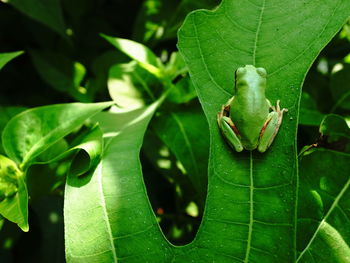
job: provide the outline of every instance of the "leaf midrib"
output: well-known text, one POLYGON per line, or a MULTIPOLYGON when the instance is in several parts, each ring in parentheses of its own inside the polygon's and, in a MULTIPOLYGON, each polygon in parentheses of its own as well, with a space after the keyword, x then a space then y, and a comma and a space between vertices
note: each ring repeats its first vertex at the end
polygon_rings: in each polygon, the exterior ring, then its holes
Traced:
POLYGON ((103 217, 107 230, 109 242, 110 242, 111 250, 113 257, 113 262, 117 263, 118 262, 116 252, 116 248, 115 248, 113 236, 111 226, 109 222, 109 218, 105 200, 104 195, 102 181, 102 169, 103 161, 101 161, 100 165, 95 169, 97 169, 98 177, 98 184, 100 196, 102 211, 103 209, 103 217))
POLYGON ((266 2, 266 0, 263 0, 263 3, 261 7, 261 10, 259 18, 256 32, 255 37, 254 45, 253 50, 253 55, 252 53, 253 59, 253 64, 255 67, 256 63, 256 54, 258 43, 259 36, 260 34, 263 14, 265 10, 266 2))
POLYGON ((250 177, 250 198, 249 217, 248 235, 247 242, 247 246, 246 253, 245 257, 244 262, 249 262, 249 257, 250 253, 252 236, 252 232, 254 220, 254 216, 253 197, 254 190, 253 171, 253 155, 251 150, 250 152, 250 165, 249 169, 250 177))

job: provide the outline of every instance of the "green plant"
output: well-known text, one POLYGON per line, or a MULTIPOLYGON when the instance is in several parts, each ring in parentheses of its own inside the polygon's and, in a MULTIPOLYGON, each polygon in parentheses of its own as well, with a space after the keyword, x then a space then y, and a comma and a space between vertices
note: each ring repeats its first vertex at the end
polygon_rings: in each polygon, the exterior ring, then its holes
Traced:
MULTIPOLYGON (((138 29, 134 31, 135 37, 149 46, 133 41, 102 34, 95 38, 109 42, 115 49, 99 55, 92 64, 79 62, 73 58, 59 59, 60 50, 27 49, 33 64, 46 84, 80 102, 50 105, 28 109, 3 107, 4 117, 1 121, 2 141, 0 164, 0 214, 28 232, 28 201, 37 215, 46 210, 37 205, 44 196, 56 196, 64 200, 65 253, 67 262, 346 262, 350 259, 349 208, 349 128, 346 122, 349 111, 347 83, 347 58, 337 64, 332 62, 331 54, 325 64, 334 69, 321 71, 323 58, 319 56, 306 79, 303 94, 301 88, 307 72, 321 51, 343 25, 350 13, 350 3, 344 0, 332 1, 238 1, 225 0, 214 11, 200 10, 189 14, 178 33, 178 46, 180 53, 167 51, 155 52, 162 41, 174 38, 177 27, 183 20, 174 18, 166 25, 162 11, 172 5, 163 1, 145 0, 137 20, 138 29), (232 151, 223 140, 217 125, 217 113, 232 95, 235 69, 248 64, 266 68, 268 73, 267 96, 271 101, 281 100, 288 111, 273 145, 264 153, 246 151, 239 153, 232 151), (151 204, 149 200, 160 186, 171 186, 175 210, 179 216, 168 213, 170 204, 151 204), (330 81, 322 93, 333 92, 331 101, 324 99, 311 88, 316 82, 313 75, 330 81), (109 99, 103 92, 106 81, 112 102, 96 103, 80 103, 95 101, 98 96, 109 99), (300 134, 322 134, 319 139, 297 140, 298 125, 300 134), (204 115, 197 100, 197 95, 203 109, 204 115)), ((62 22, 61 7, 53 7, 55 16, 49 18, 39 9, 35 11, 20 1, 9 0, 9 4, 45 25, 57 33, 62 41, 74 45, 62 22)), ((177 7, 180 13, 198 7, 194 1, 180 1, 177 7)), ((21 53, 3 54, 0 61, 7 62, 21 53)), ((343 39, 348 35, 345 25, 341 34, 343 39)), ((64 4, 71 13, 75 8, 68 3, 64 4)), ((215 1, 204 1, 207 7, 213 6, 215 1)), ((2 231, 11 228, 5 224, 2 231)))

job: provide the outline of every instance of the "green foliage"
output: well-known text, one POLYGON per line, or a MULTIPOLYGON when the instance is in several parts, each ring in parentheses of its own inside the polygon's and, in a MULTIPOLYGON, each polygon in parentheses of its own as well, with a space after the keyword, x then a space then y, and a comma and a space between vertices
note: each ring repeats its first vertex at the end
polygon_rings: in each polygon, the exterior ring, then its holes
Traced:
POLYGON ((348 245, 350 240, 349 231, 350 227, 349 223, 350 189, 349 169, 344 169, 350 161, 350 155, 338 152, 322 149, 313 152, 302 157, 300 165, 300 178, 299 199, 303 201, 298 204, 298 249, 300 253, 296 262, 349 262, 350 258, 350 250, 348 245), (328 168, 333 166, 333 170, 328 168))
POLYGON ((349 21, 343 26, 350 13, 350 4, 347 0, 305 1, 225 0, 216 8, 218 0, 193 1, 144 0, 140 1, 70 0, 31 1, 9 0, 0 2, 0 40, 0 76, 0 130, 2 134, 0 150, 0 262, 9 262, 268 262, 348 262, 350 253, 348 156, 350 152, 349 119, 349 21), (216 116, 221 107, 233 94, 236 68, 249 64, 264 67, 268 71, 266 95, 274 105, 278 99, 288 111, 275 141, 266 153, 250 152, 235 153, 227 146, 218 129, 216 116))
POLYGON ((258 5, 246 2, 239 5, 226 0, 215 12, 199 11, 189 16, 179 33, 179 47, 187 63, 209 124, 212 145, 210 155, 208 191, 205 214, 203 220, 212 219, 203 224, 196 241, 200 247, 221 251, 220 260, 225 262, 230 256, 245 262, 261 260, 268 262, 282 261, 293 262, 295 253, 295 243, 293 239, 295 227, 297 179, 296 148, 295 142, 300 88, 306 72, 322 47, 329 41, 349 14, 345 1, 341 2, 344 8, 338 9, 338 4, 331 1, 322 4, 313 2, 283 2, 284 9, 279 9, 279 13, 273 12, 275 4, 282 5, 281 1, 274 3, 264 1, 258 5), (282 106, 288 108, 289 121, 285 120, 272 148, 264 155, 256 153, 246 154, 236 154, 228 150, 220 135, 216 122, 216 114, 220 108, 232 95, 232 87, 234 82, 232 70, 247 64, 266 68, 268 73, 267 96, 271 101, 281 100, 282 106), (207 241, 210 236, 214 236, 215 230, 223 227, 229 230, 224 244, 213 241, 207 241), (234 206, 228 196, 235 197, 240 196, 239 203, 234 206), (216 213, 226 207, 231 207, 226 213, 216 213), (337 21, 333 15, 334 9, 339 11, 337 21), (320 10, 328 15, 319 17, 320 10), (295 24, 301 25, 296 29, 295 24), (292 9, 294 15, 289 14, 292 9))
POLYGON ((46 1, 48 0, 42 1, 44 0, 37 1, 29 0, 3 0, 4 2, 14 6, 17 9, 22 12, 26 15, 43 24, 49 27, 55 31, 65 37, 65 28, 61 6, 60 1, 58 0, 52 0, 46 1))
POLYGON ((22 54, 23 52, 21 51, 16 52, 4 53, 0 54, 0 69, 1 69, 10 61, 16 57, 22 54))
MULTIPOLYGON (((12 160, 4 157, 0 160, 2 170, 1 175, 3 181, 3 185, 10 182, 8 179, 14 172, 17 179, 17 183, 11 182, 16 191, 11 191, 11 196, 8 191, 2 190, 5 200, 1 201, 0 206, 0 214, 9 220, 15 222, 21 227, 23 231, 28 231, 28 194, 25 182, 26 173, 30 165, 34 164, 39 156, 49 149, 52 146, 57 147, 57 143, 75 129, 79 128, 87 119, 107 107, 113 104, 109 102, 104 103, 86 104, 78 103, 46 106, 32 109, 23 112, 17 115, 9 121, 2 134, 2 140, 4 149, 6 153, 12 160), (10 170, 10 174, 5 171, 10 170), (15 194, 14 198, 10 198, 15 194)), ((81 160, 82 157, 78 153, 72 163, 70 172, 76 176, 84 173, 95 166, 96 158, 99 158, 102 151, 102 144, 97 139, 93 131, 82 139, 80 145, 74 145, 68 152, 57 154, 53 160, 47 160, 46 163, 56 161, 68 155, 68 153, 80 148, 85 150, 89 158, 88 162, 81 160)))

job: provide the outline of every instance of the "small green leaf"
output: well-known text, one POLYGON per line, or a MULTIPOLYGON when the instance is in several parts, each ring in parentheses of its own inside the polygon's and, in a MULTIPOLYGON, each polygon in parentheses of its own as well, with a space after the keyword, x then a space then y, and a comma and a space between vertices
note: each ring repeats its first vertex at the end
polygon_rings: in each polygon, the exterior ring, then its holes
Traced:
MULTIPOLYGON (((111 97, 118 106, 125 109, 133 109, 141 107, 145 105, 144 98, 142 92, 144 90, 150 91, 148 87, 149 77, 150 73, 146 72, 148 74, 142 74, 145 73, 139 70, 141 69, 134 61, 127 64, 117 64, 111 67, 109 73, 108 83, 108 87, 109 93, 111 97)), ((153 99, 153 94, 149 93, 151 94, 153 99)))
POLYGON ((342 116, 333 114, 330 114, 325 116, 321 123, 319 130, 322 135, 327 136, 329 141, 335 141, 342 137, 344 137, 350 139, 350 129, 345 120, 342 116))
POLYGON ((173 52, 170 56, 170 58, 164 69, 165 74, 172 80, 173 80, 180 75, 183 74, 187 73, 188 71, 187 65, 185 63, 181 55, 177 52, 173 52))
POLYGON ((40 52, 32 50, 31 49, 30 53, 33 63, 37 70, 39 74, 45 82, 57 90, 62 92, 66 92, 79 101, 83 102, 87 102, 91 101, 88 91, 83 87, 81 87, 81 83, 86 75, 86 70, 84 66, 78 62, 76 62, 67 57, 63 55, 50 52, 40 52))
POLYGON ((163 65, 154 53, 147 47, 139 43, 135 42, 131 40, 119 38, 115 38, 102 34, 100 35, 104 38, 115 47, 122 52, 139 63, 141 66, 151 73, 158 77, 162 76, 162 69, 163 65))
POLYGON ((0 56, 0 70, 10 61, 16 57, 24 53, 22 52, 24 51, 16 51, 18 52, 5 53, 1 53, 0 56))
POLYGON ((17 224, 22 230, 26 232, 29 230, 28 221, 28 195, 25 182, 24 181, 23 173, 18 169, 16 164, 11 160, 4 156, 0 155, 0 214, 7 219, 17 224))
POLYGON ((40 107, 28 110, 19 114, 9 121, 3 132, 2 136, 3 146, 8 156, 17 163, 20 164, 23 170, 31 163, 35 161, 35 158, 55 143, 74 130, 79 127, 89 118, 113 104, 112 102, 103 102, 105 103, 84 104, 80 103, 62 104, 53 105, 40 107))

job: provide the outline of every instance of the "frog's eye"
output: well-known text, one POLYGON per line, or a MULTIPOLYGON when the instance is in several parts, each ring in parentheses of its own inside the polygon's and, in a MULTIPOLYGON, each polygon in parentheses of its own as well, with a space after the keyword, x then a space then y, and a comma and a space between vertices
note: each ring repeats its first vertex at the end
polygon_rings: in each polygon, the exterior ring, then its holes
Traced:
POLYGON ((245 74, 246 73, 246 69, 242 67, 241 67, 237 69, 236 74, 240 76, 245 74))
POLYGON ((266 77, 267 73, 265 69, 261 67, 260 67, 256 69, 257 73, 262 77, 266 77))

